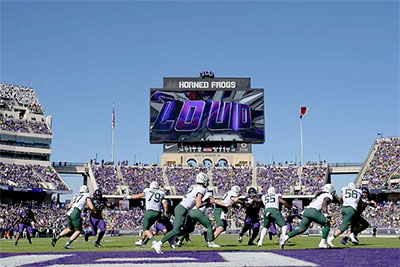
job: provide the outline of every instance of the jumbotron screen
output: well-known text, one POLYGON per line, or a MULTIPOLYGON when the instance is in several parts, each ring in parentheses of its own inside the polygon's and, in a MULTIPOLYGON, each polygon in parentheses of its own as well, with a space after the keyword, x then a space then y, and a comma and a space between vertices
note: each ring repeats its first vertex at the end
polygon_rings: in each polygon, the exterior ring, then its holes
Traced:
POLYGON ((212 90, 197 91, 189 90, 151 89, 150 114, 150 143, 205 142, 221 141, 234 142, 259 143, 264 143, 264 89, 212 90))

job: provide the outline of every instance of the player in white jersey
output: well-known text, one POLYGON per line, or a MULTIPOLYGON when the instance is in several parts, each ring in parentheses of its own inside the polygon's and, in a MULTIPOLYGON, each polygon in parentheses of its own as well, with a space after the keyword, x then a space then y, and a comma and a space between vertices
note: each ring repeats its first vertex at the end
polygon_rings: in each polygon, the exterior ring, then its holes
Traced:
POLYGON ((227 224, 226 216, 228 212, 230 207, 235 203, 239 201, 240 187, 235 185, 236 186, 232 186, 231 190, 224 194, 223 198, 220 200, 215 200, 215 205, 214 214, 217 226, 217 227, 214 232, 214 240, 220 236, 220 234, 226 230, 227 224))
POLYGON ((168 232, 160 241, 154 243, 152 247, 158 253, 162 253, 161 248, 162 244, 166 242, 170 239, 178 235, 188 213, 195 205, 198 209, 203 205, 202 199, 205 194, 208 183, 208 176, 204 173, 199 173, 196 177, 196 184, 190 187, 187 193, 183 198, 180 204, 177 205, 174 211, 175 218, 173 223, 173 227, 172 231, 168 232))
POLYGON ((214 200, 209 192, 206 192, 202 200, 203 202, 202 206, 198 208, 196 206, 190 211, 185 224, 184 229, 180 235, 177 245, 181 246, 184 238, 188 235, 195 230, 195 226, 198 221, 202 225, 207 228, 207 233, 206 239, 208 247, 221 247, 213 242, 214 239, 212 224, 208 217, 205 213, 206 208, 214 202, 214 200))
POLYGON ((357 214, 357 210, 358 204, 361 198, 362 194, 361 190, 355 188, 355 184, 351 182, 347 187, 342 188, 340 197, 339 202, 342 203, 342 209, 343 219, 340 228, 335 230, 334 234, 331 235, 327 240, 329 245, 333 247, 334 246, 332 242, 335 238, 347 230, 348 227, 358 218, 357 214))
MULTIPOLYGON (((270 223, 272 222, 280 226, 282 230, 282 235, 286 235, 287 230, 287 226, 285 221, 279 209, 280 202, 281 203, 290 210, 290 205, 283 199, 281 194, 277 193, 275 187, 269 187, 267 193, 268 194, 261 196, 261 200, 265 207, 264 214, 264 226, 261 232, 259 241, 258 242, 258 246, 262 246, 263 240, 268 230, 270 223)), ((254 201, 258 201, 257 199, 254 201)))
POLYGON ((280 238, 280 246, 282 250, 285 244, 289 239, 293 237, 301 234, 306 231, 312 222, 315 222, 319 224, 323 227, 323 231, 322 238, 319 244, 319 248, 327 248, 326 242, 330 229, 330 217, 328 214, 328 205, 333 201, 334 197, 335 191, 334 187, 330 184, 325 184, 322 191, 316 194, 316 195, 310 204, 305 208, 302 221, 301 220, 299 229, 297 229, 289 233, 289 235, 282 234, 280 238))
POLYGON ((67 218, 67 228, 62 231, 59 235, 52 239, 52 246, 55 247, 57 241, 62 237, 74 232, 70 238, 65 244, 64 248, 69 249, 72 242, 77 239, 82 231, 82 221, 81 214, 85 207, 87 206, 94 212, 95 209, 90 196, 88 188, 86 185, 81 185, 79 194, 75 195, 72 201, 69 206, 69 210, 67 213, 68 217, 67 218))
MULTIPOLYGON (((144 215, 143 224, 143 231, 142 238, 148 237, 152 243, 156 242, 152 232, 150 230, 151 226, 158 220, 160 219, 162 207, 165 214, 167 214, 168 210, 168 206, 167 202, 164 198, 165 194, 164 190, 160 189, 157 181, 152 181, 149 188, 145 188, 142 193, 134 194, 136 195, 127 196, 126 199, 136 199, 145 198, 145 203, 146 211, 144 215)), ((143 245, 142 240, 134 243, 137 245, 143 245)))

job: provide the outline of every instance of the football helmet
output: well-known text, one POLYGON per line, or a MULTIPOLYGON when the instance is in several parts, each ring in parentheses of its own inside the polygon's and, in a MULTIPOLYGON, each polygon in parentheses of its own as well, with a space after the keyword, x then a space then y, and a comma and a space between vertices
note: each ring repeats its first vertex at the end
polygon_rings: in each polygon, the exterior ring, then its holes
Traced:
POLYGON ((231 191, 235 193, 236 196, 239 196, 240 191, 240 187, 236 185, 234 186, 232 186, 231 191))
POLYGON ((355 189, 355 184, 352 182, 351 181, 348 185, 349 188, 351 188, 355 189))
POLYGON ((93 194, 94 198, 99 199, 103 198, 102 197, 102 191, 100 189, 96 189, 93 194))
POLYGON ((150 188, 153 189, 159 189, 159 183, 156 181, 154 181, 150 183, 150 188))
POLYGON ((87 186, 86 185, 82 185, 80 188, 79 192, 82 193, 89 193, 89 190, 87 186))
POLYGON ((209 181, 208 175, 202 172, 201 172, 197 174, 196 179, 196 183, 199 184, 203 184, 205 186, 209 185, 208 184, 208 179, 209 181))
POLYGON ((256 196, 257 192, 257 191, 254 187, 250 187, 248 190, 248 194, 251 198, 252 197, 256 196))
POLYGON ((325 184, 323 187, 323 190, 321 191, 333 194, 335 193, 335 189, 333 185, 329 184, 325 184))
POLYGON ((269 193, 267 194, 276 194, 276 189, 275 188, 271 186, 272 187, 269 187, 267 192, 269 193))

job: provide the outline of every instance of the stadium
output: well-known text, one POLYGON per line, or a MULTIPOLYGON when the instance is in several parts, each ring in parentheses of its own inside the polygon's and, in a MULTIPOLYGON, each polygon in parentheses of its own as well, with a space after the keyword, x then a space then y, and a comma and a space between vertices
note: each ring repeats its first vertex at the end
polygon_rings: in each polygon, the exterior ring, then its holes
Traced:
MULTIPOLYGON (((400 261, 400 137, 396 128, 393 134, 374 133, 351 137, 338 145, 328 132, 337 127, 352 134, 364 131, 363 124, 374 124, 355 120, 347 125, 341 111, 330 111, 329 93, 313 103, 313 107, 301 104, 294 115, 300 126, 300 157, 290 140, 283 144, 278 142, 291 135, 287 113, 274 112, 278 106, 286 107, 301 95, 284 89, 286 84, 280 75, 282 92, 272 92, 271 86, 254 67, 237 72, 228 65, 223 65, 234 74, 221 76, 208 69, 193 75, 187 75, 191 70, 170 69, 166 78, 159 74, 157 64, 146 63, 139 75, 127 71, 121 66, 131 50, 118 43, 123 54, 116 63, 104 48, 105 72, 101 74, 81 61, 82 68, 73 64, 55 75, 36 73, 43 80, 37 85, 27 83, 23 71, 5 71, 0 84, 0 266, 194 266, 392 266, 398 266, 400 261), (314 106, 322 114, 338 112, 338 124, 329 116, 323 125, 311 124, 312 131, 320 133, 322 142, 315 136, 303 145, 303 122, 309 119, 314 106), (325 146, 330 149, 312 150, 336 152, 344 161, 332 161, 303 155, 305 145, 309 147, 325 146), (357 138, 362 139, 364 153, 360 162, 349 161, 361 150, 353 143, 357 138), (129 79, 150 80, 137 92, 130 91, 135 82, 129 79), (118 135, 120 121, 131 125, 126 136, 118 135), (104 135, 98 124, 105 121, 112 140, 104 135), (57 76, 68 77, 64 84, 57 84, 57 76), (346 182, 337 187, 339 177, 346 177, 346 182), (108 150, 111 143, 111 158, 101 152, 108 150), (276 131, 283 139, 276 138, 270 131, 276 131), (294 158, 283 152, 288 147, 294 158), (57 92, 50 92, 49 87, 59 88, 57 92), (362 128, 357 132, 344 127, 362 128), (334 146, 345 150, 338 154, 334 146), (269 146, 275 147, 275 151, 264 148, 269 146), (44 112, 53 109, 55 114, 44 112), (145 139, 136 133, 144 133, 145 139)), ((97 53, 101 46, 97 39, 104 32, 94 27, 95 41, 82 53, 73 46, 64 51, 66 55, 37 53, 42 62, 61 56, 64 61, 48 64, 45 69, 50 73, 72 58, 85 57, 85 53, 97 53)), ((357 95, 358 104, 351 102, 353 95, 333 87, 331 97, 339 94, 344 106, 362 107, 363 96, 357 95)), ((66 21, 92 27, 92 22, 74 20, 67 10, 66 21)), ((57 37, 63 45, 92 39, 80 37, 72 40, 57 37)), ((3 15, 13 21, 10 17, 20 6, 10 4, 3 15)), ((6 52, 18 59, 18 45, 12 50, 6 41, 6 52)), ((112 37, 119 29, 107 30, 111 24, 102 27, 112 37)), ((167 40, 174 38, 162 34, 172 31, 164 29, 157 32, 167 40)), ((63 17, 51 4, 42 6, 63 17)), ((380 108, 392 106, 375 99, 380 108)), ((18 27, 5 36, 18 36, 18 27)), ((40 41, 42 49, 52 49, 40 41)), ((372 77, 373 81, 382 81, 382 77, 372 77)), ((115 39, 128 35, 126 30, 115 39)), ((152 47, 155 39, 147 39, 152 47)), ((190 37, 199 40, 197 33, 190 37)), ((165 53, 161 58, 175 53, 165 53)), ((360 82, 362 88, 368 82, 360 82)), ((155 49, 143 54, 152 54, 155 49)), ((345 114, 352 120, 352 114, 345 114)))

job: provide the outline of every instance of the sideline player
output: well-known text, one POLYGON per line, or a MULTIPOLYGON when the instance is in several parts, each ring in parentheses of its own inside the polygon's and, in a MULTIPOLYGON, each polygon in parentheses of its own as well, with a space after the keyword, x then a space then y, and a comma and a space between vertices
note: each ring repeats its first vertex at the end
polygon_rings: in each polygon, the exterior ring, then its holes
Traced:
MULTIPOLYGON (((218 238, 219 237, 221 233, 225 231, 227 227, 227 223, 226 216, 229 210, 229 209, 234 203, 239 202, 240 187, 235 185, 236 186, 232 186, 231 190, 224 194, 223 198, 220 200, 215 200, 215 204, 214 215, 217 225, 217 227, 214 232, 214 240, 218 238)), ((206 232, 203 234, 206 235, 206 232)))
POLYGON ((242 244, 243 236, 247 231, 251 230, 251 235, 248 242, 248 245, 255 245, 253 242, 258 235, 260 228, 260 222, 259 213, 262 206, 262 203, 253 200, 262 197, 257 195, 257 190, 253 187, 248 188, 248 195, 245 202, 246 204, 244 225, 239 233, 238 242, 242 244))
POLYGON ((18 224, 18 231, 16 235, 16 240, 13 246, 17 246, 20 238, 25 228, 27 232, 26 236, 29 243, 30 244, 32 244, 31 238, 33 237, 32 222, 36 223, 37 222, 34 216, 34 214, 29 206, 25 206, 24 210, 20 213, 20 217, 16 220, 12 226, 13 228, 15 224, 18 224))
POLYGON ((258 242, 258 246, 262 246, 263 240, 268 230, 268 228, 271 222, 275 223, 281 227, 281 235, 285 236, 287 232, 287 226, 285 221, 280 211, 279 210, 279 206, 281 202, 286 208, 290 209, 290 205, 283 199, 281 194, 277 194, 275 187, 269 187, 266 195, 263 195, 261 199, 263 203, 265 208, 264 213, 264 226, 261 232, 259 241, 258 242))
MULTIPOLYGON (((146 210, 143 221, 143 232, 142 237, 148 237, 153 244, 156 242, 155 238, 150 230, 151 226, 158 220, 160 219, 162 206, 164 210, 165 215, 168 211, 168 206, 166 200, 164 199, 165 195, 164 190, 160 189, 158 182, 154 181, 150 183, 150 187, 144 189, 142 193, 137 194, 133 195, 127 197, 127 199, 139 199, 144 197, 145 199, 146 210)), ((139 241, 134 244, 138 245, 139 241)))
POLYGON ((96 189, 93 194, 93 198, 92 200, 94 207, 94 211, 90 213, 89 221, 91 228, 92 231, 85 234, 85 241, 89 241, 89 236, 96 236, 97 234, 98 229, 100 229, 100 231, 97 239, 94 246, 99 248, 102 247, 100 243, 106 231, 106 223, 102 215, 102 213, 105 207, 111 208, 113 205, 110 203, 104 198, 103 197, 102 192, 100 189, 96 189))
POLYGON ((82 185, 80 188, 79 194, 75 195, 72 201, 69 206, 69 210, 67 213, 68 217, 67 218, 67 228, 62 231, 62 232, 52 239, 52 246, 55 247, 56 243, 60 238, 65 236, 73 232, 74 232, 68 241, 65 243, 64 248, 69 250, 72 242, 77 239, 82 231, 82 222, 81 213, 87 205, 93 213, 94 211, 94 207, 90 196, 88 187, 86 185, 82 185))
POLYGON ((327 248, 326 242, 330 229, 330 219, 328 215, 328 205, 334 200, 335 188, 330 184, 325 184, 321 192, 318 192, 310 204, 305 208, 302 221, 301 220, 299 229, 297 229, 289 233, 289 235, 282 234, 280 238, 280 246, 282 250, 285 244, 289 239, 301 234, 308 229, 312 222, 315 222, 319 224, 323 227, 323 231, 322 238, 319 244, 319 248, 327 248))
POLYGON ((160 241, 156 242, 151 246, 155 249, 156 253, 162 253, 161 249, 162 245, 170 239, 178 235, 187 215, 191 209, 195 206, 198 208, 200 208, 202 204, 202 199, 205 194, 208 183, 208 176, 204 173, 199 173, 196 177, 196 184, 191 186, 186 194, 183 198, 181 202, 177 205, 174 211, 175 218, 173 224, 173 230, 167 233, 160 241))
POLYGON ((341 191, 341 195, 338 202, 342 203, 342 211, 343 219, 340 228, 335 230, 335 231, 327 240, 329 246, 334 247, 333 243, 332 243, 335 238, 347 230, 348 227, 353 223, 354 223, 357 218, 357 210, 358 204, 361 198, 362 192, 354 187, 355 185, 352 181, 347 187, 343 187, 341 191))

